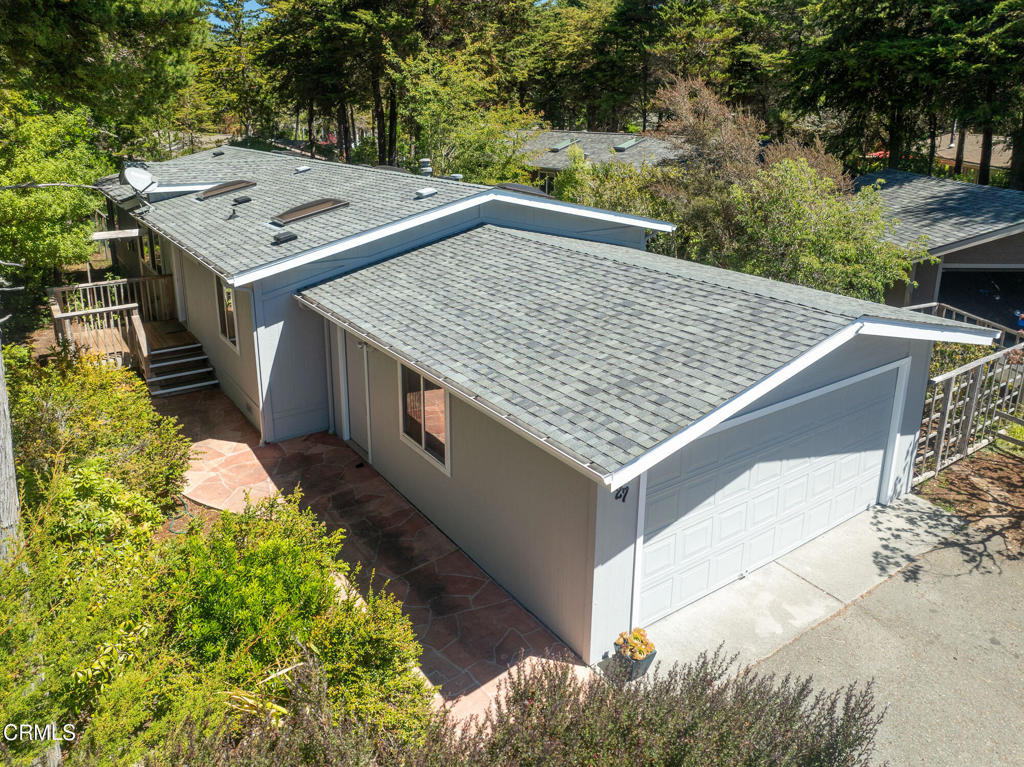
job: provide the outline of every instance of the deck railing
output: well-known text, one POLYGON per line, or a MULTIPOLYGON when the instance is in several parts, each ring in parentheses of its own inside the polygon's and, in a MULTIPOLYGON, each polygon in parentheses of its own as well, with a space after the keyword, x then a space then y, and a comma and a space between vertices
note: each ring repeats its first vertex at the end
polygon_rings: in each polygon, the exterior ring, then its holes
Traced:
POLYGON ((1024 343, 1019 343, 932 378, 928 384, 922 421, 914 463, 913 482, 917 484, 934 476, 948 466, 1002 437, 1009 422, 1015 422, 1024 391, 1024 343))
POLYGON ((49 292, 54 315, 88 309, 137 303, 142 321, 157 321, 173 319, 176 315, 175 294, 172 275, 155 276, 102 281, 51 288, 49 292))
POLYGON ((49 289, 49 302, 54 324, 54 335, 57 345, 67 342, 86 347, 98 356, 102 364, 136 367, 146 379, 150 377, 150 349, 142 322, 172 320, 176 314, 173 282, 170 274, 152 277, 131 278, 58 287, 49 289))
POLYGON ((1014 329, 959 309, 947 304, 934 302, 907 307, 907 309, 935 316, 999 330, 1001 335, 996 339, 996 346, 1002 348, 1009 348, 1024 342, 1024 329, 1014 329))

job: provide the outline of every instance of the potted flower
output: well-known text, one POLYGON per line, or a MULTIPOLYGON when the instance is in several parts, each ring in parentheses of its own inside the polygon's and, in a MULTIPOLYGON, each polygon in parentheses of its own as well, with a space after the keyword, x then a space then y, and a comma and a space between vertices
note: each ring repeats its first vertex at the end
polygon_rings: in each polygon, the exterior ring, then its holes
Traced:
POLYGON ((656 652, 653 642, 649 639, 644 629, 635 627, 631 632, 622 632, 615 641, 618 661, 625 664, 627 670, 626 681, 631 681, 640 677, 648 670, 652 663, 656 652))

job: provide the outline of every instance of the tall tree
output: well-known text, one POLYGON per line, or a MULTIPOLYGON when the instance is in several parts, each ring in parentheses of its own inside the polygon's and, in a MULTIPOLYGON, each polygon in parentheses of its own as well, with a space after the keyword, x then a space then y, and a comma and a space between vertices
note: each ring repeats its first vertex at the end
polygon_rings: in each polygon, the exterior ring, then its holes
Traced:
POLYGON ((945 72, 944 43, 947 31, 936 19, 941 5, 902 0, 881 4, 868 0, 824 0, 813 6, 808 22, 809 36, 793 54, 788 71, 794 105, 803 112, 817 112, 829 107, 843 112, 843 126, 840 134, 829 137, 830 149, 852 162, 865 154, 875 136, 871 134, 872 124, 880 124, 882 131, 879 137, 885 148, 889 167, 897 167, 916 139, 916 126, 923 109, 926 94, 945 79, 936 73, 945 72))
POLYGON ((981 157, 979 161, 978 184, 990 183, 993 142, 996 131, 1001 127, 1012 130, 1021 100, 1021 84, 1024 80, 1024 0, 966 0, 956 5, 956 10, 949 15, 956 23, 956 31, 951 37, 960 54, 952 66, 960 84, 964 110, 971 124, 982 133, 981 157))
POLYGON ((202 41, 207 29, 203 0, 65 0, 61 2, 40 2, 36 0, 6 0, 0 7, 0 77, 10 86, 32 92, 47 108, 56 109, 62 104, 84 105, 117 143, 123 144, 138 138, 144 119, 156 115, 191 75, 190 52, 202 41))
POLYGON ((209 8, 212 19, 212 44, 204 52, 204 61, 200 63, 206 78, 216 84, 225 98, 225 108, 237 117, 244 135, 251 136, 256 125, 267 122, 273 107, 273 90, 263 68, 258 65, 256 58, 257 48, 256 27, 262 11, 243 0, 211 0, 209 8))

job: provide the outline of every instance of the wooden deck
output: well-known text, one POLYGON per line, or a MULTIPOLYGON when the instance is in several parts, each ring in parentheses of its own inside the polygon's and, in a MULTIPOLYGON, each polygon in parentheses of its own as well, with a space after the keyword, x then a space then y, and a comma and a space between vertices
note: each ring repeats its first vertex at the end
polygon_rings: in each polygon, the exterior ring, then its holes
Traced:
MULTIPOLYGON (((130 364, 131 349, 124 328, 118 325, 101 328, 80 327, 76 332, 74 341, 105 357, 116 357, 124 365, 130 364)), ((197 339, 176 320, 144 321, 142 326, 151 352, 199 343, 197 339)))

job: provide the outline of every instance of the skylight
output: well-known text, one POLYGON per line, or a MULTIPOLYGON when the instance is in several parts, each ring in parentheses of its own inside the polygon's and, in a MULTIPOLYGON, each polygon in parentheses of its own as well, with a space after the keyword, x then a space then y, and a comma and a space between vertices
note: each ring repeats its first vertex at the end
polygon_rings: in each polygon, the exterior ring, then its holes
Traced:
POLYGON ((557 152, 563 150, 576 143, 578 143, 578 138, 568 138, 558 143, 551 147, 549 151, 553 152, 557 152))
POLYGON ((196 199, 203 201, 220 195, 229 193, 252 187, 256 185, 256 181, 242 180, 235 180, 221 183, 200 192, 196 199))
POLYGON ((334 209, 348 206, 350 202, 331 198, 322 198, 289 209, 271 219, 271 223, 283 226, 292 222, 329 211, 334 209))
POLYGON ((637 145, 642 140, 638 137, 633 137, 613 147, 616 152, 623 152, 637 145))

